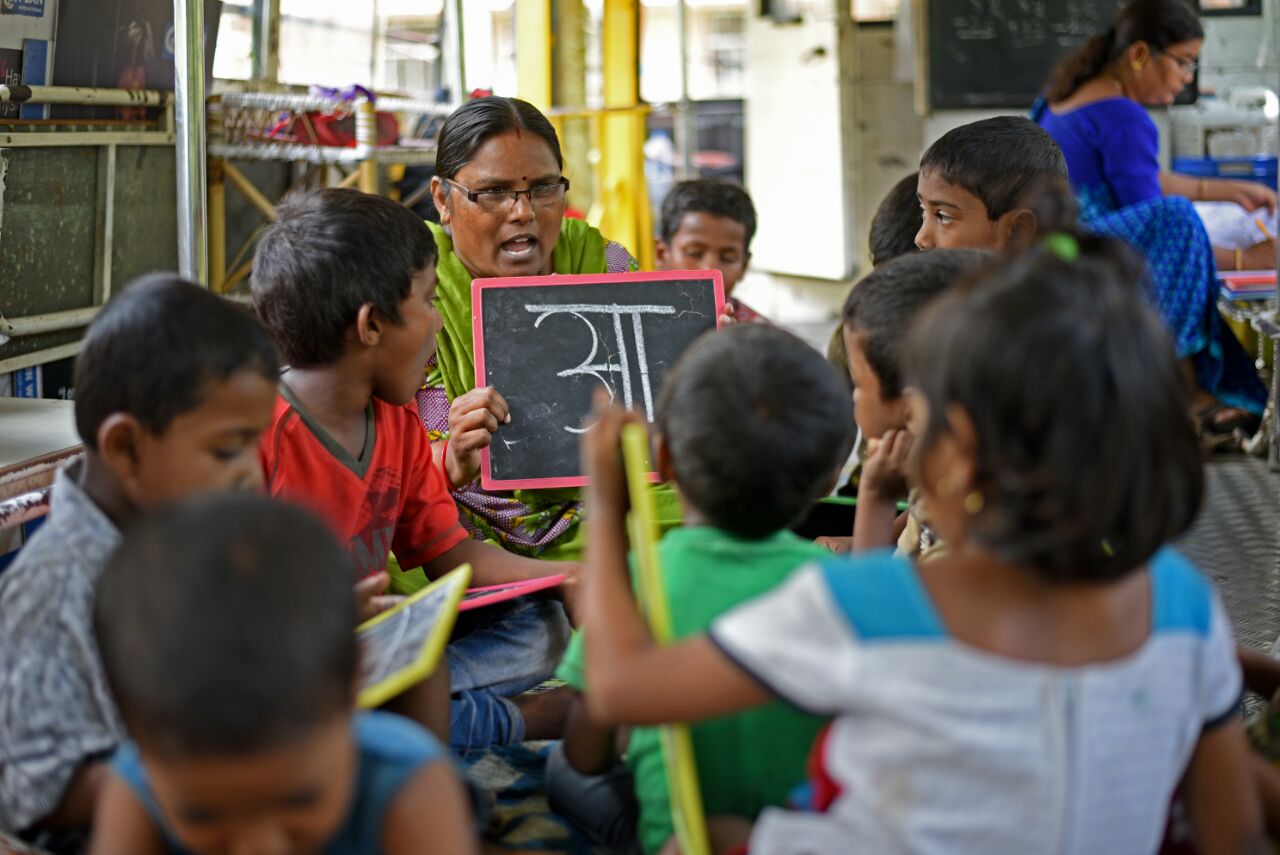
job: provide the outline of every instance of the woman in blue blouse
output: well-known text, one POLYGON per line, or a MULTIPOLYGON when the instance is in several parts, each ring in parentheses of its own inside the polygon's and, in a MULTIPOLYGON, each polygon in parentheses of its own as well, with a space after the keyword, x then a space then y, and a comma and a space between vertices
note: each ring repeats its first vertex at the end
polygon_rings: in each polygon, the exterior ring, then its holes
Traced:
POLYGON ((1092 231, 1124 239, 1145 255, 1152 276, 1152 298, 1165 318, 1198 383, 1197 411, 1205 428, 1214 433, 1255 426, 1267 397, 1248 356, 1216 312, 1217 269, 1254 269, 1275 267, 1277 247, 1272 239, 1242 252, 1212 247, 1190 200, 1231 201, 1251 210, 1276 207, 1276 193, 1258 182, 1194 178, 1161 171, 1158 160, 1158 131, 1143 105, 1168 105, 1193 78, 1204 33, 1195 11, 1183 0, 1133 0, 1118 12, 1114 25, 1057 67, 1032 117, 1056 139, 1064 152, 1085 225, 1092 231))

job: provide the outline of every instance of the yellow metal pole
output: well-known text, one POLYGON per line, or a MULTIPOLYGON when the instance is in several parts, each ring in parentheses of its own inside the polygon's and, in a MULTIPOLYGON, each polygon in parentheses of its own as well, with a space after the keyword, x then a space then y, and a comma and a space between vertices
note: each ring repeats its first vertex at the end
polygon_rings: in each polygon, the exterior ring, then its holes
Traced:
POLYGON ((226 230, 225 181, 221 159, 211 158, 208 164, 208 187, 207 194, 209 242, 209 264, 210 288, 216 292, 221 294, 226 276, 226 230))
POLYGON ((274 220, 277 215, 274 205, 235 167, 230 162, 222 161, 222 169, 226 179, 230 181, 263 216, 270 220, 274 220))
POLYGON ((553 34, 552 29, 551 0, 516 0, 516 54, 519 97, 533 104, 545 112, 553 105, 552 67, 553 34))
MULTIPOLYGON (((628 247, 646 269, 652 269, 653 255, 651 227, 647 192, 643 172, 644 112, 608 116, 605 122, 601 146, 603 186, 596 189, 605 198, 606 207, 602 227, 607 237, 628 247)), ((605 108, 634 107, 639 104, 639 0, 605 0, 603 22, 603 75, 605 108)))
POLYGON ((357 149, 363 151, 365 158, 358 165, 359 181, 359 189, 365 193, 378 194, 379 175, 378 164, 374 157, 373 149, 376 145, 377 137, 376 113, 374 105, 369 100, 361 100, 357 106, 356 125, 357 149))

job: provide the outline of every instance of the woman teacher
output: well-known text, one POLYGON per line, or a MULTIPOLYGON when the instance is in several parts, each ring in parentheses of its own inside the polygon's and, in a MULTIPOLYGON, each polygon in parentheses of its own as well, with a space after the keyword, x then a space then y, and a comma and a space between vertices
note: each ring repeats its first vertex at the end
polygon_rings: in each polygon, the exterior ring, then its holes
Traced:
POLYGON ((1255 429, 1267 397, 1250 359, 1216 312, 1217 269, 1274 268, 1276 261, 1276 243, 1269 239, 1243 251, 1212 248, 1191 200, 1234 201, 1249 211, 1276 206, 1276 193, 1262 184, 1246 181, 1192 178, 1161 170, 1158 161, 1158 131, 1144 106, 1168 106, 1193 78, 1204 36, 1196 11, 1183 0, 1133 0, 1119 11, 1111 28, 1093 38, 1055 70, 1032 117, 1057 140, 1064 153, 1086 228, 1126 240, 1145 256, 1151 273, 1153 301, 1165 318, 1196 385, 1196 411, 1206 432, 1229 433, 1236 428, 1255 429))
MULTIPOLYGON (((557 134, 548 119, 532 105, 518 99, 490 96, 471 101, 458 108, 441 128, 432 194, 442 222, 430 225, 439 251, 437 304, 445 318, 436 356, 427 367, 426 381, 417 398, 420 414, 442 460, 464 521, 470 529, 512 551, 550 559, 577 560, 582 552, 578 523, 582 512, 577 490, 489 492, 477 482, 481 451, 510 414, 499 389, 474 387, 475 376, 471 310, 471 283, 476 278, 629 272, 639 267, 627 250, 581 220, 565 219, 565 197, 569 185, 557 134)), ((679 520, 678 506, 670 490, 657 491, 660 517, 670 523, 679 520)))

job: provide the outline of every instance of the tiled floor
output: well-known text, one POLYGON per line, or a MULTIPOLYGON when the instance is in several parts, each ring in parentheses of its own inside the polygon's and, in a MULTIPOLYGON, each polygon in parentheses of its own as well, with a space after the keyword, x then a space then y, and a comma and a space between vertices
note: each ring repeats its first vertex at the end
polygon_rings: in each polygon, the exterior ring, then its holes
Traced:
POLYGON ((1269 649, 1280 634, 1280 474, 1270 472, 1265 461, 1248 457, 1234 456, 1211 462, 1207 467, 1207 491, 1206 502, 1196 523, 1178 545, 1184 553, 1215 580, 1224 604, 1234 623, 1237 638, 1241 644, 1260 649, 1269 649))

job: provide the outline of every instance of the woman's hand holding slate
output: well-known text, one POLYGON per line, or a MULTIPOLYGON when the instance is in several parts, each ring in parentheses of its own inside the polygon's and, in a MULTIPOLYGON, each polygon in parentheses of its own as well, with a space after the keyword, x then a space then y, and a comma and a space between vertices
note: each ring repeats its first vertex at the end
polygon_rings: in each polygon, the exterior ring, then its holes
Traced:
POLYGON ((450 436, 446 453, 445 468, 452 487, 459 488, 473 481, 480 470, 480 451, 491 444, 493 434, 500 426, 510 421, 509 407, 504 398, 492 386, 472 390, 454 399, 450 406, 448 421, 450 436))

